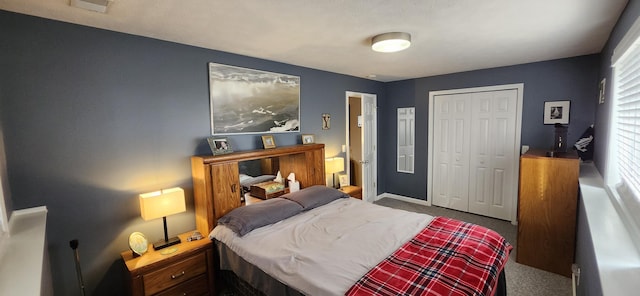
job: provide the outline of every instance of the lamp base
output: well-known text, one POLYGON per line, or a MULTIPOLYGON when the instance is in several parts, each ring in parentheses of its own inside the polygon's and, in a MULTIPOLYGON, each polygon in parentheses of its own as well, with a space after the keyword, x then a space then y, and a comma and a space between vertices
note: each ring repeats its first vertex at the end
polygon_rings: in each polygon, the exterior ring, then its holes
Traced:
POLYGON ((177 237, 172 237, 165 241, 166 240, 161 240, 153 244, 153 246, 154 250, 158 250, 161 249, 177 244, 181 243, 181 240, 177 237))

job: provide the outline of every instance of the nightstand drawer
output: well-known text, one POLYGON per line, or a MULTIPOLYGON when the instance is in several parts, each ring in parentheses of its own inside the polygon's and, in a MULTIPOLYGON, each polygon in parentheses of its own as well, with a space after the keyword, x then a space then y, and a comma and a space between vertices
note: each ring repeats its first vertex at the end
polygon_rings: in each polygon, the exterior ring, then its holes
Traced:
POLYGON ((195 278, 185 282, 179 285, 169 289, 156 295, 157 296, 172 296, 195 295, 209 295, 208 284, 208 279, 206 275, 200 275, 195 278))
POLYGON ((206 261, 206 257, 204 253, 201 253, 162 269, 150 273, 144 276, 143 278, 145 290, 145 295, 151 295, 184 282, 196 276, 206 273, 207 269, 206 261))

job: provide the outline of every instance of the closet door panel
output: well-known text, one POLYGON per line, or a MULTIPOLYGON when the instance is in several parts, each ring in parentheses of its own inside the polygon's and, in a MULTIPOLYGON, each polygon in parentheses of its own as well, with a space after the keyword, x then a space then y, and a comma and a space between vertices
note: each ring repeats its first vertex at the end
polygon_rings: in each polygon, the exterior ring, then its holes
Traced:
POLYGON ((436 145, 436 150, 434 156, 434 174, 440 182, 433 183, 434 192, 438 192, 433 199, 433 204, 462 211, 468 211, 469 179, 469 152, 470 114, 471 110, 469 94, 455 94, 435 97, 435 115, 434 138, 440 140, 436 145))

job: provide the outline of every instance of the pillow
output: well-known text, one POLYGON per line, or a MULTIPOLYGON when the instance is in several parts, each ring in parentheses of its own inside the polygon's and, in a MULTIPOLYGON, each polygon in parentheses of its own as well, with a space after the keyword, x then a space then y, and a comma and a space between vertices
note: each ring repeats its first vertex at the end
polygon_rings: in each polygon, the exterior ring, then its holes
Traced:
POLYGON ((316 185, 309 187, 305 188, 299 191, 288 193, 279 197, 286 199, 297 202, 299 204, 303 207, 305 211, 321 206, 340 198, 347 198, 350 196, 343 192, 333 188, 320 185, 316 185))
POLYGON ((303 208, 297 203, 289 200, 278 198, 274 198, 268 200, 237 208, 218 219, 217 223, 226 226, 240 236, 243 236, 254 229, 271 224, 272 224, 295 215, 303 211, 303 208))
POLYGON ((253 177, 245 174, 239 174, 239 179, 240 183, 246 182, 251 180, 252 178, 253 180, 253 177))
POLYGON ((267 181, 271 181, 275 179, 277 177, 273 175, 261 175, 256 177, 242 178, 243 175, 241 174, 240 182, 241 186, 245 188, 248 192, 250 187, 250 186, 255 184, 260 183, 267 181))

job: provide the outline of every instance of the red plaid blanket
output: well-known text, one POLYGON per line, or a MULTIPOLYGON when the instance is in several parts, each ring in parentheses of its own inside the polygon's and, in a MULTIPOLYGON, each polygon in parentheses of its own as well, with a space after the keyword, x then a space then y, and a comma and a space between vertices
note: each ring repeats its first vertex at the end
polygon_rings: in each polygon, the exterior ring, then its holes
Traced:
POLYGON ((443 217, 436 217, 428 226, 412 239, 372 269, 347 291, 346 295, 494 295, 499 275, 507 261, 509 253, 512 247, 504 238, 494 231, 481 226, 443 217))

